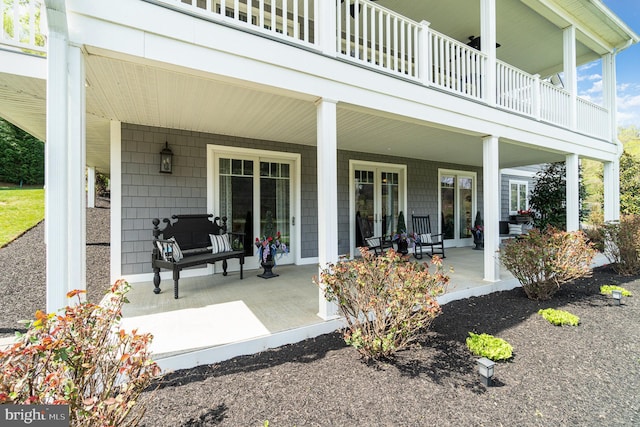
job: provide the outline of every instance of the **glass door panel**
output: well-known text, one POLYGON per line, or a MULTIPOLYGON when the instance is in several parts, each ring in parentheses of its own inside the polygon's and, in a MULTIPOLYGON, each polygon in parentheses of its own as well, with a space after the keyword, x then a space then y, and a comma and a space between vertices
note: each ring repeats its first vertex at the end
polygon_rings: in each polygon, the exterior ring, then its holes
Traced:
MULTIPOLYGON (((374 230, 374 234, 378 234, 375 228, 375 203, 374 198, 375 188, 374 184, 375 182, 374 178, 375 172, 371 170, 355 170, 355 207, 356 217, 359 213, 360 216, 368 221, 372 230, 374 230)), ((356 231, 356 247, 363 246, 363 242, 360 233, 356 231)))
MULTIPOLYGON (((290 221, 291 215, 290 192, 291 187, 290 178, 290 165, 287 163, 260 161, 260 236, 272 235, 273 238, 279 231, 281 234, 281 242, 285 244, 290 251, 291 249, 291 232, 290 221)), ((277 263, 292 263, 292 257, 283 257, 278 259, 277 263)))
POLYGON ((451 239, 455 238, 455 211, 456 213, 455 204, 456 206, 455 187, 456 177, 453 175, 442 175, 440 182, 441 189, 442 223, 442 231, 445 239, 451 239))
POLYGON ((226 216, 228 231, 233 232, 245 233, 244 241, 234 241, 234 247, 243 247, 247 256, 251 256, 253 252, 252 244, 253 228, 253 161, 249 160, 244 160, 224 158, 219 158, 220 212, 220 217, 226 216))
POLYGON ((396 231, 397 223, 397 217, 399 213, 399 174, 390 172, 381 172, 381 184, 382 220, 382 234, 385 236, 390 236, 396 231))
POLYGON ((459 214, 459 223, 460 225, 458 234, 461 239, 473 237, 470 230, 472 227, 473 215, 472 211, 473 207, 473 179, 469 177, 458 177, 459 207, 460 207, 459 214))

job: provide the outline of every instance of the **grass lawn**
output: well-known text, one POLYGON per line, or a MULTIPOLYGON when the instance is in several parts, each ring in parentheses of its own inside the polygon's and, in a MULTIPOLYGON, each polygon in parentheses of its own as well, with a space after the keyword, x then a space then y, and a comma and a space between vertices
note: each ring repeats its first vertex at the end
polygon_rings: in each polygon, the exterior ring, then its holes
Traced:
POLYGON ((44 191, 42 188, 34 189, 8 189, 0 187, 0 247, 3 247, 25 231, 34 226, 44 219, 44 191))

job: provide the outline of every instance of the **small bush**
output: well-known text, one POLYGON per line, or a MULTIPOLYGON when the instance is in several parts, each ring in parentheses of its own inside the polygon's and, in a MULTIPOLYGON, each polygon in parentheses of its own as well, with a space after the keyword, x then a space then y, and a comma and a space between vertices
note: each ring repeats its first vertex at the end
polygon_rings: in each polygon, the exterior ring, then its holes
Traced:
POLYGON ((529 298, 535 300, 549 300, 559 289, 560 285, 578 278, 591 276, 592 271, 590 265, 595 253, 592 245, 586 241, 585 233, 579 232, 564 232, 548 226, 544 231, 533 229, 527 234, 515 239, 507 240, 501 250, 501 262, 519 281, 529 298))
POLYGON ((355 348, 366 359, 376 359, 385 358, 406 347, 418 337, 419 333, 427 329, 435 317, 442 311, 435 297, 444 292, 449 278, 441 273, 441 264, 439 258, 434 257, 432 262, 436 267, 435 273, 430 273, 426 263, 410 262, 391 249, 381 256, 376 256, 361 248, 362 258, 349 261, 344 261, 329 265, 321 271, 319 281, 316 277, 315 282, 323 289, 326 300, 336 302, 347 324, 344 334, 345 342, 355 348))
POLYGON ((601 222, 600 224, 587 226, 583 230, 587 239, 587 241, 591 243, 596 250, 601 253, 604 253, 605 247, 605 240, 603 224, 601 222))
POLYGON ((622 287, 614 285, 602 285, 600 288, 600 293, 604 295, 611 295, 613 290, 620 290, 623 297, 628 297, 632 296, 632 293, 626 289, 622 287))
MULTIPOLYGON (((0 404, 69 404, 71 426, 136 426, 144 413, 144 404, 137 403, 140 395, 150 384, 153 377, 159 373, 159 368, 150 359, 148 348, 151 338, 150 334, 127 333, 117 328, 122 306, 126 301, 125 294, 131 288, 125 281, 117 281, 101 305, 84 302, 74 306, 69 306, 59 315, 36 312, 36 319, 29 323, 27 332, 19 337, 19 341, 5 351, 0 351, 0 404)), ((80 303, 79 290, 68 293, 69 298, 77 296, 80 303)))
POLYGON ((604 253, 607 258, 616 272, 622 275, 634 275, 640 273, 640 215, 626 215, 621 217, 620 221, 610 222, 606 223, 603 227, 604 237, 604 253))
POLYGON ((476 334, 469 331, 469 336, 466 340, 466 344, 470 351, 475 355, 487 358, 494 361, 507 360, 512 358, 513 347, 509 343, 504 340, 485 333, 481 334, 476 334))
POLYGON ((547 309, 540 309, 538 312, 542 317, 552 324, 558 326, 566 325, 573 326, 578 326, 580 320, 578 316, 572 314, 566 311, 549 308, 547 309))

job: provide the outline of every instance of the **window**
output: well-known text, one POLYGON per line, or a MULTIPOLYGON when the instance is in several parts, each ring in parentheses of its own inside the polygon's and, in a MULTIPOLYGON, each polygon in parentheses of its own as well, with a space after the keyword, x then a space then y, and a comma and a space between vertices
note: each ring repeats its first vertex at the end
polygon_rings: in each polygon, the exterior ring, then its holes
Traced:
POLYGON ((510 190, 509 193, 509 206, 510 214, 513 215, 517 214, 521 210, 528 210, 528 185, 529 185, 527 181, 522 181, 510 180, 509 183, 510 190))

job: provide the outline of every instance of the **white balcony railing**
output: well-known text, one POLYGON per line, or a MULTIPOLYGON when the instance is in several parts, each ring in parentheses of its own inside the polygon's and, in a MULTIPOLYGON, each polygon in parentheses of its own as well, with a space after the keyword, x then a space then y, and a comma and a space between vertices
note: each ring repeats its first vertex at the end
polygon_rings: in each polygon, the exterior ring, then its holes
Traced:
POLYGON ((45 8, 43 0, 2 0, 0 3, 0 22, 2 26, 0 33, 0 45, 6 48, 15 49, 27 53, 42 55, 46 54, 46 37, 47 33, 46 14, 45 8))
MULTIPOLYGON (((487 58, 485 54, 461 42, 432 30, 426 22, 418 23, 367 0, 333 0, 336 14, 336 33, 329 36, 336 39, 335 55, 370 68, 387 72, 475 100, 484 101, 486 97, 485 82, 487 58)), ((330 0, 154 0, 166 4, 175 10, 184 10, 215 22, 221 22, 321 51, 320 39, 329 40, 326 34, 319 34, 321 17, 319 12, 330 0)), ((580 98, 574 106, 568 92, 501 61, 496 62, 496 107, 570 129, 608 140, 610 115, 607 109, 580 98), (572 123, 572 111, 576 113, 576 123, 572 123)), ((0 13, 2 28, 0 35, 0 46, 29 53, 46 55, 46 14, 43 0, 0 0, 0 13)))

